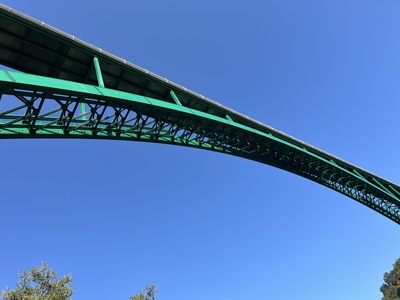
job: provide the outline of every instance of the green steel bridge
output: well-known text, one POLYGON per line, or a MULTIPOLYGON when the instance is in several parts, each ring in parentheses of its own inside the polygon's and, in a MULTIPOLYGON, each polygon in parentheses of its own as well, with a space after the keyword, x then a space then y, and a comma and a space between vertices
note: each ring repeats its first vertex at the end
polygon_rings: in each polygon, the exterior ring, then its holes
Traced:
POLYGON ((73 138, 123 140, 162 143, 205 149, 241 157, 279 168, 311 180, 343 194, 363 204, 399 224, 400 220, 400 186, 259 122, 126 61, 35 19, 0 4, 0 64, 17 71, 0 70, 0 139, 23 138, 73 138))

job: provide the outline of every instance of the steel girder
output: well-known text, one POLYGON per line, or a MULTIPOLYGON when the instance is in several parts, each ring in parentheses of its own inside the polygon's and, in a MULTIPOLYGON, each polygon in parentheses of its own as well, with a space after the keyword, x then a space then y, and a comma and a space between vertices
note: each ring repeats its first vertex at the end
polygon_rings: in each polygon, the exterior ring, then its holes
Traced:
POLYGON ((174 92, 170 91, 175 103, 168 102, 121 91, 63 80, 27 74, 5 71, 0 71, 0 87, 1 91, 0 110, 0 138, 84 138, 107 139, 164 143, 210 150, 241 157, 259 162, 285 170, 321 184, 345 195, 361 203, 400 224, 400 187, 369 172, 344 162, 317 149, 296 143, 273 132, 262 131, 234 121, 228 116, 224 118, 183 106, 174 92))

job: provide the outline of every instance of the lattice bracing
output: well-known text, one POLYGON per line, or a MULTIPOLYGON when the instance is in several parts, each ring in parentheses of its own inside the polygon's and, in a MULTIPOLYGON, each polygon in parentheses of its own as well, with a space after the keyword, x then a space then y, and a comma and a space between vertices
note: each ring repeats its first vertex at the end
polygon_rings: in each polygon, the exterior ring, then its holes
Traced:
POLYGON ((62 80, 6 71, 0 71, 1 98, 0 103, 0 138, 24 138, 28 137, 67 138, 85 138, 108 139, 164 143, 205 149, 250 159, 288 171, 321 184, 341 193, 375 210, 400 224, 400 191, 399 187, 370 173, 309 147, 283 139, 272 131, 262 131, 234 122, 230 117, 224 118, 185 107, 181 105, 125 92, 62 80))

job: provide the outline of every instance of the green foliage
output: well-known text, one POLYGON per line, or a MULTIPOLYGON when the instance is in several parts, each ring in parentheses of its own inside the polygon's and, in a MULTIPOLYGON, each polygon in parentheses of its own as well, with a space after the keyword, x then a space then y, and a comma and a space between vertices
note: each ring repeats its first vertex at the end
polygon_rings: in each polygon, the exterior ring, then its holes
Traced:
POLYGON ((382 300, 400 300, 400 258, 396 260, 396 261, 393 265, 393 269, 388 273, 384 273, 384 282, 381 287, 380 290, 383 294, 383 296, 382 300))
POLYGON ((155 284, 151 284, 151 285, 146 286, 146 291, 142 291, 138 294, 130 296, 130 300, 155 300, 155 295, 157 292, 155 284))
POLYGON ((0 296, 5 300, 70 300, 73 293, 72 284, 72 279, 71 275, 67 275, 58 280, 56 279, 57 273, 48 267, 47 263, 43 262, 40 267, 33 267, 27 272, 23 272, 19 274, 20 280, 17 284, 16 289, 13 290, 7 289, 0 292, 0 296))
MULTIPOLYGON (((31 267, 29 271, 20 273, 20 280, 17 284, 14 290, 7 289, 0 292, 0 296, 5 300, 70 300, 74 292, 72 288, 72 275, 66 275, 60 279, 56 279, 57 273, 48 267, 48 263, 42 262, 41 266, 37 267, 31 267)), ((146 286, 146 291, 142 291, 138 294, 130 296, 130 300, 155 300, 155 295, 157 292, 155 284, 146 286)))

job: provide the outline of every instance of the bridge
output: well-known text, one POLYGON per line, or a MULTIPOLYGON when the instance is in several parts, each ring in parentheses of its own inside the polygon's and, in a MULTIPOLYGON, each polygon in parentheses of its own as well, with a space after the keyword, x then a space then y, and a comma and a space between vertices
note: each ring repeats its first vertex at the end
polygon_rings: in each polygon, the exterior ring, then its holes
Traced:
POLYGON ((121 140, 160 143, 204 149, 245 158, 282 169, 320 184, 352 198, 400 225, 400 186, 352 164, 233 110, 148 71, 46 24, 0 4, 0 64, 10 69, 0 71, 0 139, 33 138, 75 138, 121 140))

